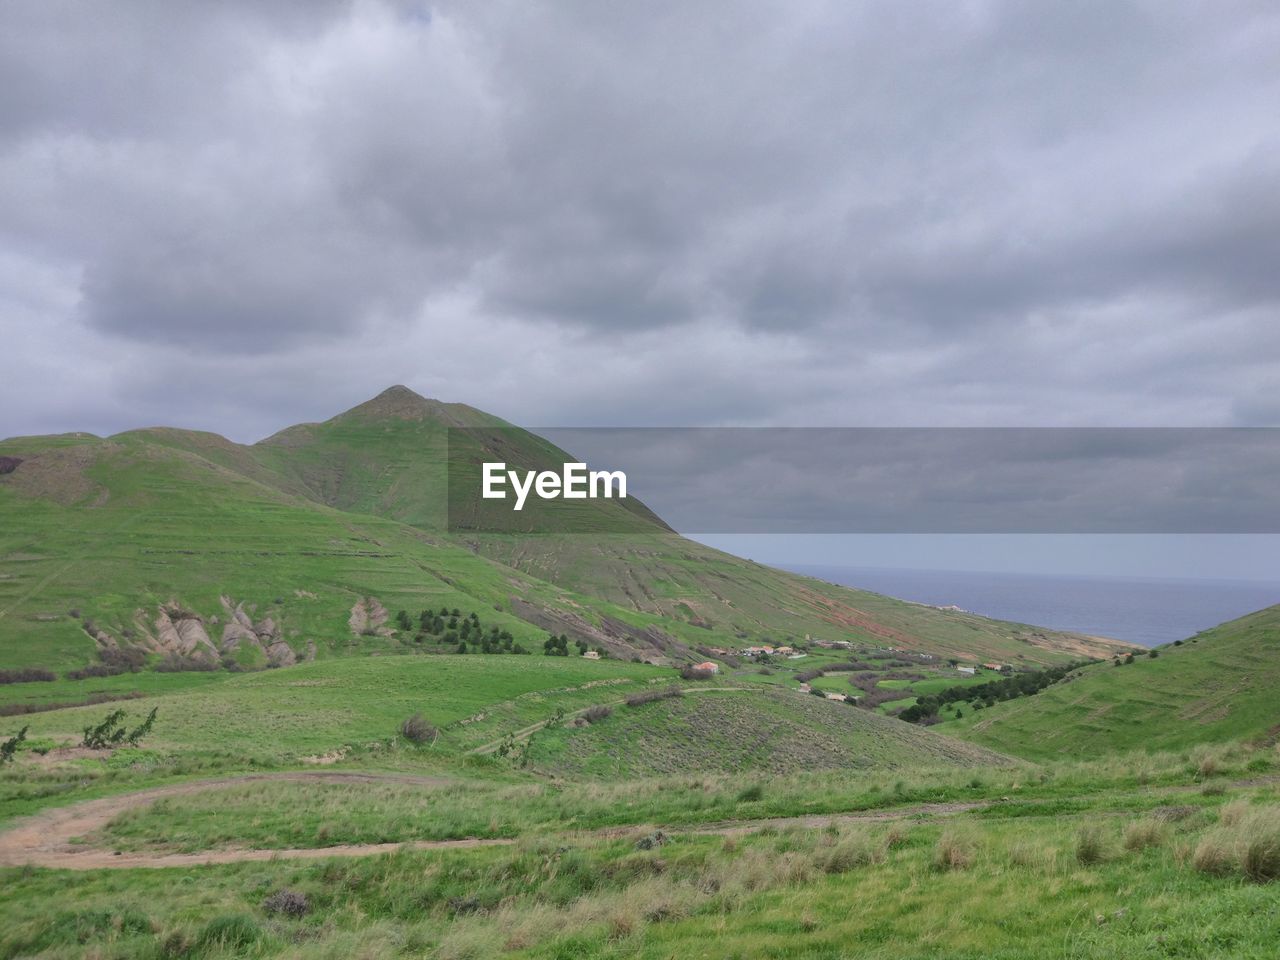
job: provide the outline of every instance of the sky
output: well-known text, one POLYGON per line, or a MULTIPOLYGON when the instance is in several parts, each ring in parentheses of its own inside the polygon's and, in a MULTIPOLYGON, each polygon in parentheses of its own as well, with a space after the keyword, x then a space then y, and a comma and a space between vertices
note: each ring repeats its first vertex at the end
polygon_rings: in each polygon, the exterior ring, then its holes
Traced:
POLYGON ((395 382, 533 426, 1280 426, 1280 58, 1280 8, 1269 2, 942 0, 912 5, 812 0, 604 4, 594 0, 495 0, 491 3, 304 0, 127 0, 117 3, 9 0, 0 14, 0 436, 164 424, 213 430, 244 442, 346 409, 395 382))

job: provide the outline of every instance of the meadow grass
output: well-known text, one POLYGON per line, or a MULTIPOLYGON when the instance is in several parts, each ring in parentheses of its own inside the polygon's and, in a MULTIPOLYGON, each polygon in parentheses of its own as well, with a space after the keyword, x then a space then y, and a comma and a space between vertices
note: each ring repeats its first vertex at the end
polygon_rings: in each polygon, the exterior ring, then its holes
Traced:
MULTIPOLYGON (((763 829, 737 837, 670 835, 656 848, 637 850, 636 835, 526 839, 509 848, 391 854, 369 859, 218 865, 195 869, 64 872, 11 869, 0 872, 6 891, 0 957, 70 958, 284 956, 296 958, 423 956, 442 957, 734 957, 1003 958, 1152 956, 1269 958, 1280 929, 1272 887, 1238 872, 1205 872, 1186 854, 1224 827, 1210 813, 1172 823, 1164 840, 1131 850, 1121 842, 1137 817, 1085 815, 1012 820, 763 829), (1083 860, 1077 855, 1082 829, 1096 830, 1109 855, 1083 860), (296 895, 305 912, 295 916, 268 910, 284 890, 296 895)), ((1277 815, 1275 792, 1260 793, 1234 824, 1277 815)))

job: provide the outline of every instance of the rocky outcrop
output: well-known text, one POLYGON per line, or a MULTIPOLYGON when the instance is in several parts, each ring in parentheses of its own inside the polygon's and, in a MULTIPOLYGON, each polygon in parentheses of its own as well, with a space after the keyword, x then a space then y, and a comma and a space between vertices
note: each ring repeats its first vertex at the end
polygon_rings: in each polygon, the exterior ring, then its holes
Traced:
POLYGON ((21 458, 6 456, 0 456, 0 475, 6 475, 14 472, 23 461, 21 458))
POLYGON ((154 647, 161 652, 184 656, 207 655, 216 657, 218 652, 208 635, 202 618, 198 615, 172 605, 161 608, 154 622, 154 647))
POLYGON ((253 621, 245 610, 243 602, 235 605, 231 598, 224 596, 220 598, 227 615, 227 622, 223 629, 220 647, 223 653, 235 653, 244 643, 255 647, 272 666, 287 666, 297 662, 297 656, 291 647, 283 638, 280 628, 270 616, 257 622, 253 621))
POLYGON ((348 624, 354 636, 368 636, 391 637, 392 631, 384 625, 388 618, 388 613, 384 606, 374 597, 366 597, 358 599, 351 609, 348 624))

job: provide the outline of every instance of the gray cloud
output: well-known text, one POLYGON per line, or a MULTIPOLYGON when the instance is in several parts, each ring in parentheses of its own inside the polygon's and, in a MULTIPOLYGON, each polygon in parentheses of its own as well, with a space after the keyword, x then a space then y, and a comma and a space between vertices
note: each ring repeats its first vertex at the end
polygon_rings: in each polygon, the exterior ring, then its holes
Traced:
POLYGON ((102 5, 20 0, 0 8, 0 333, 12 368, 0 384, 0 434, 176 421, 252 439, 294 420, 322 417, 398 381, 526 423, 991 424, 1220 424, 1277 422, 1274 372, 1280 356, 1280 142, 1271 105, 1280 100, 1280 13, 1264 2, 935 3, 920 7, 826 2, 614 5, 585 2, 133 2, 102 5))

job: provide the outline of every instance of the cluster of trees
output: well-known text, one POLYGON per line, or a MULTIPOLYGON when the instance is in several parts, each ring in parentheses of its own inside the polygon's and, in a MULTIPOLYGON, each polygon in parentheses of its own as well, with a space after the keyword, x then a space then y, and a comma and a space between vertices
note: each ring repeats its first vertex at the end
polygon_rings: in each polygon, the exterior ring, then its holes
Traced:
POLYGON ((473 611, 465 615, 457 608, 440 607, 439 611, 425 609, 419 613, 416 626, 408 611, 402 610, 396 614, 396 625, 404 633, 414 632, 415 643, 434 642, 459 653, 510 654, 530 654, 529 650, 516 642, 510 632, 491 624, 486 631, 477 613, 473 611))
MULTIPOLYGON (((576 647, 579 656, 586 654, 590 648, 588 642, 581 638, 571 641, 566 634, 552 635, 544 642, 544 654, 550 656, 570 656, 569 648, 571 643, 576 647)), ((607 655, 602 647, 596 647, 596 652, 602 657, 607 655)))
POLYGON ((1065 678, 1071 672, 1087 665, 1091 661, 1084 661, 1063 666, 1019 673, 978 685, 959 685, 947 688, 937 693, 920 697, 916 704, 906 708, 898 714, 899 718, 909 722, 926 724, 937 721, 939 709, 951 702, 973 701, 976 708, 993 706, 995 702, 1033 695, 1065 678))

